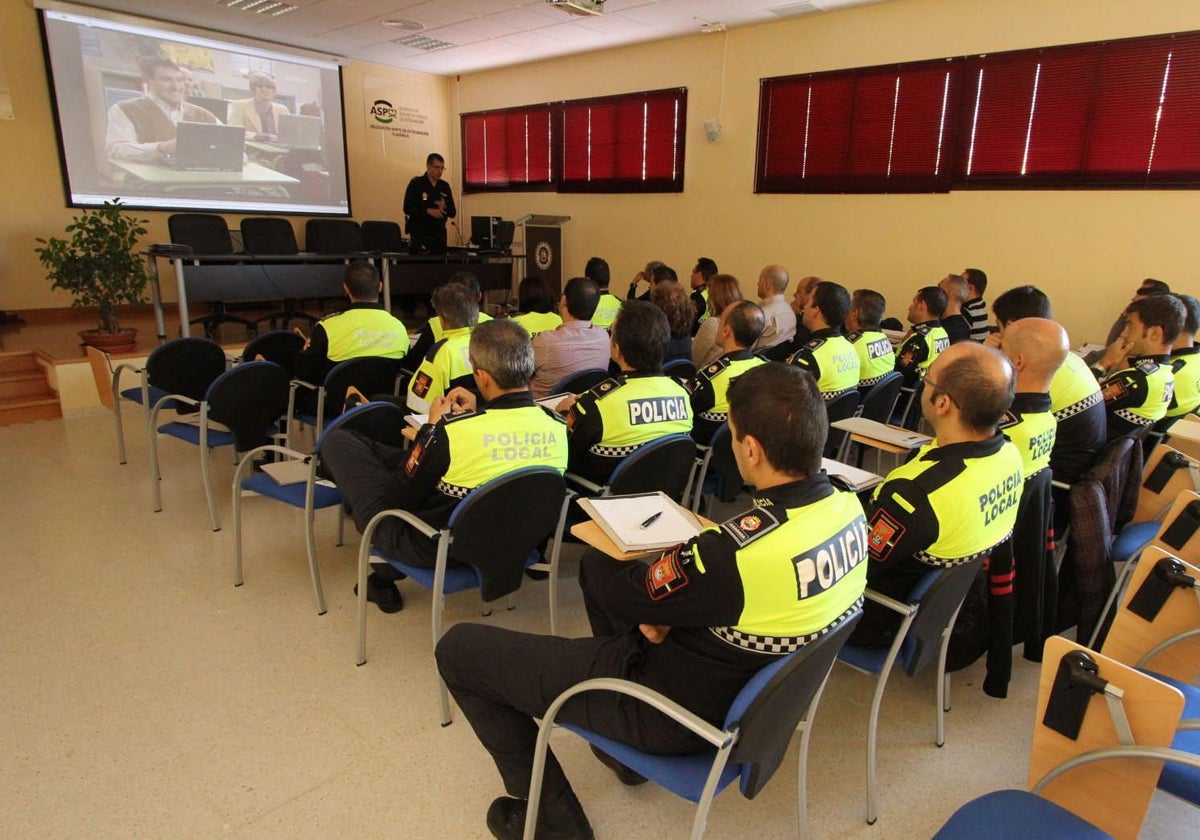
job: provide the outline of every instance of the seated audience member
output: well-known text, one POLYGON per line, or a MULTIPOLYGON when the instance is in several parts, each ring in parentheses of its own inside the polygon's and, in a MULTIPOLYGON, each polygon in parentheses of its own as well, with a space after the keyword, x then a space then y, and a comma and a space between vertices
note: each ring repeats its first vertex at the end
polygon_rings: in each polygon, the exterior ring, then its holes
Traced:
POLYGON ((971 324, 971 340, 982 343, 988 335, 988 307, 983 298, 988 282, 987 275, 982 270, 975 268, 965 268, 961 276, 967 281, 968 296, 962 307, 962 312, 971 324))
POLYGON ((597 285, 587 277, 577 277, 568 281, 559 303, 562 324, 555 329, 541 332, 532 341, 535 363, 535 371, 530 387, 535 399, 542 399, 552 394, 552 388, 563 378, 586 369, 607 368, 610 358, 610 340, 607 331, 595 326, 591 319, 601 296, 597 285))
POLYGON ((701 324, 692 342, 692 360, 698 371, 716 360, 723 352, 717 341, 717 334, 720 327, 720 317, 728 306, 743 299, 740 283, 735 276, 724 274, 718 274, 707 283, 709 315, 701 324))
POLYGON ((271 141, 277 140, 279 135, 278 116, 290 113, 284 105, 275 101, 276 91, 276 84, 271 75, 263 72, 254 72, 248 77, 251 99, 230 101, 228 112, 228 124, 241 126, 246 129, 248 139, 271 141))
POLYGON ((1050 384, 1071 349, 1066 331, 1054 321, 1041 318, 1024 318, 1010 325, 1004 333, 1001 350, 1010 361, 1015 372, 1015 393, 1012 405, 998 427, 1016 446, 1022 457, 1022 472, 1026 481, 1049 466, 1057 432, 1057 423, 1051 409, 1050 384))
POLYGON ((518 314, 510 318, 525 328, 532 338, 543 331, 556 329, 563 321, 557 312, 557 302, 548 281, 541 277, 531 276, 523 279, 518 288, 518 314))
MULTIPOLYGON (((442 338, 443 332, 442 325, 435 313, 427 322, 402 362, 402 367, 414 371, 434 343, 442 338)), ((475 295, 477 315, 475 323, 484 323, 492 318, 482 311, 483 295, 477 278, 472 272, 466 271, 454 272, 445 283, 458 283, 467 287, 475 295)))
POLYGON ((692 333, 694 337, 702 323, 710 317, 709 306, 709 284, 719 273, 717 265, 710 257, 699 257, 690 277, 691 290, 691 298, 695 312, 695 318, 692 333))
POLYGON ((795 291, 788 304, 796 319, 795 331, 791 338, 759 353, 766 359, 774 361, 786 361, 810 339, 810 330, 804 325, 803 314, 808 304, 813 290, 822 281, 820 277, 808 276, 799 280, 795 291))
POLYGON ((1125 328, 1117 340, 1108 346, 1093 370, 1101 380, 1100 385, 1106 409, 1108 440, 1151 426, 1165 416, 1173 395, 1174 380, 1169 352, 1186 320, 1186 312, 1182 303, 1172 295, 1149 295, 1132 302, 1125 310, 1125 328))
POLYGON ((939 320, 946 304, 946 294, 937 286, 928 286, 920 289, 911 303, 907 313, 907 319, 912 328, 898 349, 895 369, 903 374, 905 387, 913 387, 919 383, 939 354, 949 346, 949 339, 939 320))
POLYGON ((433 292, 433 301, 441 335, 429 348, 409 383, 406 405, 411 412, 421 414, 429 412, 434 401, 456 387, 468 387, 472 385, 472 367, 469 357, 469 344, 472 328, 476 325, 478 313, 476 296, 469 287, 457 282, 444 284, 433 292))
MULTIPOLYGON (((368 356, 402 359, 408 348, 408 334, 402 322, 380 307, 379 300, 382 285, 375 267, 365 260, 358 260, 347 266, 343 288, 351 303, 347 309, 324 318, 314 326, 297 361, 296 378, 314 384, 321 384, 328 373, 337 363, 353 358, 368 356)), ((301 388, 296 393, 297 406, 307 413, 316 412, 316 392, 301 388)))
MULTIPOLYGON (((429 422, 422 426, 410 451, 387 446, 348 429, 330 431, 323 444, 322 459, 344 497, 360 533, 378 512, 394 508, 410 511, 435 528, 444 528, 456 506, 471 490, 518 467, 545 466, 564 472, 567 461, 566 428, 556 415, 535 405, 527 387, 533 371, 533 354, 527 333, 518 325, 502 320, 479 325, 469 337, 470 369, 480 397, 461 388, 432 400, 429 422), (523 459, 514 465, 501 441, 523 441, 523 459)), ((418 567, 433 568, 436 563, 437 544, 397 518, 389 518, 375 530, 372 544, 386 556, 418 567)), ((401 576, 388 563, 373 563, 366 597, 387 614, 401 610, 403 603, 395 582, 401 576)), ((463 288, 454 283, 442 289, 463 288)))
POLYGON ((108 109, 105 146, 106 157, 112 159, 158 163, 175 155, 177 126, 181 121, 217 124, 221 121, 206 109, 184 101, 186 80, 183 68, 163 56, 142 61, 141 70, 146 94, 115 103, 108 109))
MULTIPOLYGON (((1107 418, 1099 385, 1083 359, 1074 353, 1069 353, 1053 377, 1049 389, 1051 408, 1057 422, 1055 442, 1050 458, 1050 464, 1056 481, 1072 484, 1091 466, 1107 440, 1107 418)), ((992 305, 998 331, 988 337, 987 345, 999 348, 1008 328, 1023 318, 1051 319, 1051 305, 1046 295, 1034 286, 1026 285, 1008 290, 995 299, 992 305)))
POLYGON ((843 286, 823 280, 815 286, 803 311, 803 324, 809 332, 810 339, 789 359, 789 363, 807 371, 815 378, 824 399, 829 401, 856 389, 860 378, 860 369, 858 355, 852 344, 841 334, 841 327, 850 309, 850 295, 843 286))
MULTIPOLYGON (((971 322, 963 310, 969 291, 966 279, 959 275, 949 274, 937 284, 947 296, 947 305, 940 319, 951 344, 955 344, 964 341, 973 340, 971 322)), ((986 307, 984 311, 986 329, 986 307)))
POLYGON ((620 461, 644 444, 668 434, 690 434, 693 423, 688 392, 678 382, 660 373, 669 336, 667 320, 662 310, 647 301, 625 301, 612 329, 611 354, 621 372, 616 378, 607 379, 576 399, 567 398, 571 472, 598 484, 604 484, 620 461))
POLYGON ((1195 338, 1200 320, 1200 301, 1191 295, 1175 294, 1185 310, 1184 326, 1172 346, 1171 359, 1174 382, 1173 398, 1167 412, 1166 420, 1168 425, 1179 418, 1200 408, 1200 346, 1196 345, 1195 338))
POLYGON ((678 281, 675 272, 660 261, 653 260, 646 263, 645 267, 635 275, 629 286, 626 299, 633 300, 649 301, 650 289, 659 282, 669 279, 678 281), (638 289, 641 283, 645 283, 647 287, 646 291, 638 296, 638 289))
POLYGON ((600 257, 591 257, 586 264, 584 271, 584 276, 596 283, 600 293, 600 298, 595 311, 591 319, 592 325, 606 330, 610 328, 620 307, 621 300, 609 292, 610 270, 608 263, 600 257))
POLYGON ((694 311, 690 297, 678 282, 663 282, 654 286, 651 291, 651 303, 662 309, 667 318, 670 332, 670 339, 664 357, 664 363, 684 358, 690 362, 692 344, 691 329, 694 322, 694 311))
POLYGON ((698 444, 707 446, 718 427, 728 419, 728 387, 734 379, 765 361, 755 356, 751 349, 764 327, 764 317, 760 307, 750 301, 741 301, 728 306, 718 320, 720 324, 717 340, 723 354, 699 371, 688 387, 694 420, 692 435, 698 444))
MULTIPOLYGON (((779 363, 747 371, 729 389, 733 450, 743 479, 756 487, 755 508, 668 551, 650 565, 617 561, 592 549, 582 557, 579 577, 593 637, 567 638, 521 633, 494 626, 463 623, 452 627, 437 645, 436 656, 441 676, 499 770, 507 795, 496 799, 487 811, 487 826, 494 837, 515 840, 522 837, 538 721, 560 692, 587 679, 606 676, 632 680, 664 694, 714 725, 721 725, 734 697, 760 668, 816 639, 851 616, 863 599, 866 527, 856 496, 836 489, 819 470, 825 435, 824 408, 810 377, 779 363)), ((709 748, 707 743, 651 708, 607 692, 592 692, 564 705, 558 718, 651 753, 685 754, 709 748)), ((538 838, 592 838, 589 821, 553 753, 547 756, 537 831, 538 838)), ((596 754, 625 784, 638 784, 642 777, 603 754, 596 754)))
POLYGON ((757 292, 765 318, 765 329, 754 348, 756 353, 761 353, 793 339, 797 329, 797 319, 795 313, 783 296, 790 279, 788 272, 782 265, 767 265, 760 273, 757 284, 757 292))
POLYGON ((886 307, 886 301, 883 295, 872 290, 861 289, 853 292, 849 311, 845 323, 847 339, 854 347, 859 360, 859 389, 863 394, 895 368, 895 353, 889 338, 880 331, 881 320, 886 307))
MULTIPOLYGON (((893 470, 878 488, 867 513, 870 525, 868 587, 902 602, 925 572, 987 556, 1010 537, 1023 487, 1021 454, 996 428, 1012 403, 1014 383, 1011 365, 998 351, 970 342, 949 347, 930 366, 921 395, 921 413, 934 429, 935 439, 907 463, 893 470)), ((850 638, 853 643, 871 647, 886 647, 892 642, 902 620, 899 614, 868 600, 862 620, 850 638)))
MULTIPOLYGON (((1130 304, 1147 296, 1163 295, 1171 293, 1168 283, 1152 278, 1147 278, 1142 281, 1131 298, 1130 304)), ((1111 327, 1105 341, 1105 347, 1111 345, 1121 336, 1126 324, 1125 310, 1123 310, 1111 327)))

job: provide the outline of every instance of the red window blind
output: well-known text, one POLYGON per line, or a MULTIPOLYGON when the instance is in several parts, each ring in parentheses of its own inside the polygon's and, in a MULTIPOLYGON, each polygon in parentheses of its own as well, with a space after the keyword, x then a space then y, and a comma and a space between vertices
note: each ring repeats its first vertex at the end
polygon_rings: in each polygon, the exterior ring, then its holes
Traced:
POLYGON ((957 123, 951 116, 959 94, 959 61, 937 61, 766 79, 761 82, 756 192, 913 192, 944 191, 949 188, 953 171, 950 152, 957 123))
POLYGON ((562 169, 558 190, 565 192, 678 192, 683 190, 684 141, 686 118, 686 89, 671 89, 565 102, 561 105, 560 134, 562 169))
POLYGON ((553 188, 553 110, 551 105, 545 104, 503 110, 465 114, 461 120, 465 191, 540 189, 553 188))

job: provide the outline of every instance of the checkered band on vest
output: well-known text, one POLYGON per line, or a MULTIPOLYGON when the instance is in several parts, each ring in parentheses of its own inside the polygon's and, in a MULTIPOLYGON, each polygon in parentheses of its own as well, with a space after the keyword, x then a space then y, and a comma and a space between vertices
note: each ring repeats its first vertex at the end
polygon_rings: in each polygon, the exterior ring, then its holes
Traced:
POLYGON ((1087 397, 1063 409, 1054 413, 1055 420, 1061 422, 1061 421, 1084 411, 1101 402, 1103 398, 1100 391, 1097 391, 1087 397))
POLYGON ((1150 426, 1154 425, 1156 421, 1139 415, 1127 409, 1117 409, 1114 413, 1122 419, 1139 426, 1150 426))
POLYGON ((989 557, 997 548, 1009 540, 1011 533, 994 545, 982 551, 962 557, 954 558, 943 558, 934 556, 922 551, 916 552, 913 556, 918 561, 934 567, 954 567, 968 563, 982 557, 989 557))
POLYGON ((450 484, 444 481, 439 480, 436 486, 436 491, 451 497, 460 499, 464 498, 470 493, 472 488, 469 488, 450 484))
POLYGON ((802 636, 762 636, 748 633, 729 627, 711 627, 710 631, 719 639, 742 649, 755 652, 780 655, 791 653, 827 634, 837 627, 846 619, 861 609, 863 602, 861 597, 840 616, 822 630, 802 636))
POLYGON ((857 390, 857 386, 855 387, 832 392, 823 392, 821 395, 824 401, 828 402, 838 398, 846 394, 857 390))
POLYGON ((878 376, 861 379, 859 383, 859 387, 869 386, 874 385, 883 380, 883 379, 889 373, 885 373, 878 376))
POLYGON ((728 421, 728 412, 700 412, 697 419, 719 423, 728 421))
POLYGON ((624 457, 632 453, 641 447, 641 444, 618 446, 612 446, 594 445, 589 447, 589 451, 595 455, 607 457, 624 457))

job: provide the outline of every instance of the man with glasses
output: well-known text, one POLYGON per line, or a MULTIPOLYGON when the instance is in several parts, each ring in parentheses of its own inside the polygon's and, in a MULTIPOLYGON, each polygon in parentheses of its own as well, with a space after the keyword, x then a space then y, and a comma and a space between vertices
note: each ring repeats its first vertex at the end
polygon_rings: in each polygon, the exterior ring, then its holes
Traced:
POLYGON ((691 335, 696 335, 701 323, 709 318, 708 289, 708 284, 719 272, 717 265, 710 257, 699 257, 689 279, 692 291, 691 298, 696 315, 691 335))
MULTIPOLYGON (((921 398, 921 412, 934 431, 936 438, 907 463, 893 470, 877 490, 867 515, 870 523, 868 588, 903 601, 926 572, 987 557, 1010 538, 1023 486, 1021 455, 997 428, 1013 401, 1014 376, 1011 364, 998 351, 969 341, 950 347, 937 356, 925 378, 921 398)), ((862 620, 850 640, 855 644, 871 647, 888 647, 902 622, 897 613, 868 600, 862 620)))
POLYGON ((249 139, 271 142, 278 140, 279 132, 278 117, 289 113, 284 105, 275 101, 276 91, 276 83, 268 73, 256 72, 251 74, 248 81, 252 98, 243 100, 235 100, 230 103, 228 119, 230 125, 237 125, 245 128, 249 139))

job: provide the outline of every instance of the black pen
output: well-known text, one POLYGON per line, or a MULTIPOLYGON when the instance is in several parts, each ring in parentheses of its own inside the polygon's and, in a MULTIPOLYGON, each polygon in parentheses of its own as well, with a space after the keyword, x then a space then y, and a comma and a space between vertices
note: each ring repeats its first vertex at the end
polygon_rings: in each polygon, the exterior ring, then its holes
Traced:
POLYGON ((639 529, 645 529, 649 527, 661 517, 662 513, 661 511, 652 515, 640 524, 639 529))

